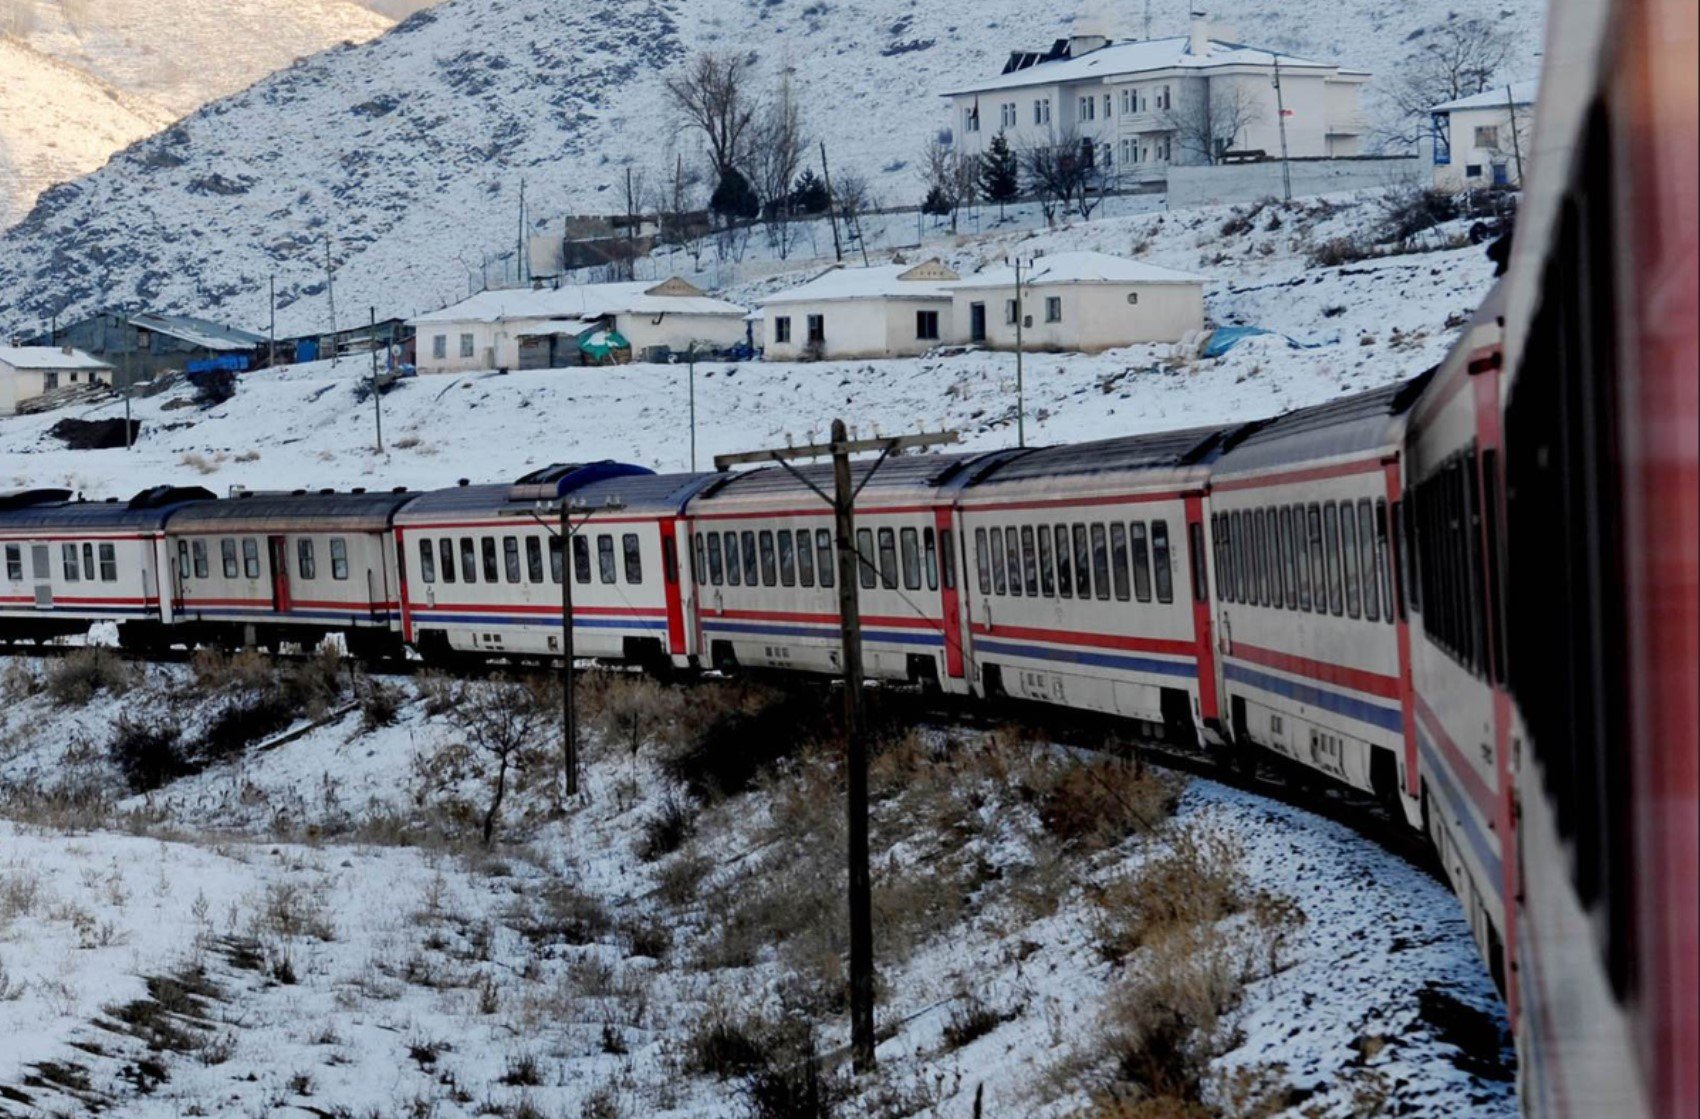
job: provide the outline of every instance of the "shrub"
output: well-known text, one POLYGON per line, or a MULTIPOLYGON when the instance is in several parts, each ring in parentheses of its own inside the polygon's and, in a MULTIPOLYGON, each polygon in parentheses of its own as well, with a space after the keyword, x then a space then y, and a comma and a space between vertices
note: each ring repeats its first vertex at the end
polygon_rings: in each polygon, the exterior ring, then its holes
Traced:
POLYGON ((1010 1017, 995 1010, 976 997, 971 996, 953 1007, 943 1031, 943 1041, 947 1052, 959 1049, 989 1034, 1010 1017))
POLYGON ((288 728, 297 718, 297 708, 280 688, 255 695, 233 698, 222 705, 203 731, 200 751, 203 759, 209 762, 221 760, 239 754, 249 746, 288 728))
POLYGON ((1099 948, 1107 958, 1116 959, 1135 949, 1195 928, 1210 925, 1243 909, 1245 885, 1239 842, 1226 835, 1189 826, 1173 829, 1165 850, 1150 857, 1130 874, 1111 884, 1100 899, 1099 948))
POLYGON ((715 1007, 695 1023, 685 1040, 684 1065, 687 1072, 714 1076, 722 1080, 745 1074, 765 1064, 764 1024, 754 1019, 736 1020, 722 1007, 715 1007))
POLYGON ((1381 240, 1403 244, 1418 234, 1459 217, 1458 197, 1450 192, 1428 187, 1414 189, 1389 191, 1382 199, 1382 220, 1379 233, 1381 240))
POLYGON ((1241 1001, 1245 977, 1235 960, 1235 946, 1214 927, 1204 927, 1165 940, 1151 949, 1141 968, 1113 992, 1107 1005, 1108 1048, 1120 1077, 1155 1097, 1173 1097, 1177 1102, 1196 1103, 1211 1062, 1230 1048, 1230 1031, 1224 1019, 1241 1001))
POLYGON ((0 698, 9 703, 17 703, 36 695, 43 689, 44 685, 39 673, 30 662, 20 659, 13 659, 8 662, 0 673, 0 698))
POLYGON ((1343 236, 1322 241, 1312 246, 1306 257, 1308 266, 1314 268, 1336 267, 1371 258, 1381 254, 1355 237, 1343 236))
POLYGON ((394 724, 398 717, 404 698, 399 688, 381 681, 366 679, 360 688, 359 699, 361 714, 361 730, 369 732, 394 724))
POLYGON ((233 655, 214 649, 200 649, 191 658, 191 669, 196 689, 204 692, 260 689, 269 685, 276 676, 276 667, 270 657, 253 650, 244 650, 233 655))
POLYGON ((51 663, 47 670, 45 681, 45 691, 55 704, 62 706, 85 706, 98 694, 104 691, 115 696, 124 694, 134 682, 135 671, 110 650, 98 646, 78 650, 51 663))
POLYGON ((833 725, 834 706, 803 690, 781 693, 766 690, 737 689, 717 701, 722 705, 699 711, 691 736, 663 761, 665 774, 700 798, 709 799, 731 796, 749 789, 758 775, 808 741, 825 736, 833 725))
POLYGON ((180 728, 169 721, 153 724, 131 719, 127 714, 119 717, 109 748, 109 754, 123 775, 130 790, 135 793, 149 792, 195 771, 182 746, 180 728))
POLYGON ((1180 786, 1170 778, 1135 761, 1112 758, 1097 758, 1066 766, 1040 794, 1039 818, 1046 831, 1068 845, 1096 851, 1113 845, 1134 832, 1150 832, 1158 827, 1174 812, 1180 786))
POLYGON ((657 811, 643 821, 641 837, 636 852, 641 861, 651 862, 679 850, 695 830, 695 819, 689 801, 669 793, 657 811))

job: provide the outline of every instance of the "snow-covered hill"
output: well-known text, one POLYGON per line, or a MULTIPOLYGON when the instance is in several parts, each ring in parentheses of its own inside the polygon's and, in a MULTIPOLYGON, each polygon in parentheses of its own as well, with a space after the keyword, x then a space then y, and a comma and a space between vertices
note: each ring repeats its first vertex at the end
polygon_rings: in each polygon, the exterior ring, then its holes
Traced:
MULTIPOLYGON (((23 330, 109 302, 134 301, 252 324, 264 321, 267 278, 276 275, 284 330, 323 326, 300 301, 323 290, 326 236, 333 240, 339 304, 407 314, 426 292, 463 290, 468 263, 515 243, 522 179, 534 214, 612 210, 628 162, 658 180, 695 141, 679 136, 663 85, 665 75, 698 49, 738 49, 755 56, 765 86, 789 66, 810 132, 828 143, 836 171, 866 174, 886 201, 912 200, 920 193, 914 168, 924 142, 944 123, 937 91, 997 69, 1011 48, 1045 44, 1066 31, 1072 6, 989 0, 970 6, 875 0, 851 4, 777 0, 448 0, 362 47, 331 50, 208 108, 80 182, 50 191, 27 219, 0 240, 0 329, 23 330)), ((1236 26, 1241 39, 1348 62, 1391 78, 1421 31, 1447 18, 1453 7, 1435 0, 1404 4, 1364 0, 1296 9, 1247 0, 1223 0, 1211 14, 1236 26)), ((1509 0, 1488 13, 1515 31, 1518 58, 1531 60, 1541 24, 1539 0, 1509 0)), ((1154 34, 1178 31, 1186 12, 1173 4, 1154 7, 1154 34)), ((1113 12, 1123 36, 1137 30, 1138 14, 1125 2, 1113 12)))
POLYGON ((382 12, 382 5, 346 0, 221 0, 216 5, 186 0, 8 0, 0 5, 0 230, 23 217, 42 190, 96 170, 111 155, 215 99, 238 92, 270 72, 339 42, 365 42, 385 32, 404 11, 382 12))

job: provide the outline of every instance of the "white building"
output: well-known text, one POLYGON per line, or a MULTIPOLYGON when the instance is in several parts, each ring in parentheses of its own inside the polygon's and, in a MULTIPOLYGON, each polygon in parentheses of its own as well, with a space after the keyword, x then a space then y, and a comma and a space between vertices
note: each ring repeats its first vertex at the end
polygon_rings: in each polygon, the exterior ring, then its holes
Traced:
MULTIPOLYGON (((936 260, 915 265, 895 264, 869 268, 835 268, 802 285, 761 301, 766 360, 851 359, 917 356, 944 345, 978 345, 994 349, 1013 349, 1016 344, 1016 293, 1013 267, 1002 267, 962 277, 936 260)), ((1095 252, 1081 251, 1046 255, 1022 267, 1022 345, 1034 351, 1090 352, 1143 343, 1173 342, 1203 327, 1203 277, 1095 252)))
POLYGON ((1095 161, 1126 183, 1162 178, 1168 165, 1216 162, 1224 152, 1282 154, 1281 122, 1285 122, 1287 153, 1292 159, 1360 155, 1368 127, 1360 105, 1361 88, 1370 76, 1365 72, 1232 42, 1232 31, 1195 19, 1188 36, 1116 43, 1089 24, 1077 24, 1077 34, 1044 52, 1014 52, 998 77, 942 94, 952 102, 952 130, 960 152, 981 155, 1000 132, 1017 152, 1070 140, 1090 144, 1095 161))
POLYGON ((840 359, 916 356, 944 343, 952 322, 952 283, 960 277, 935 259, 915 265, 895 264, 864 268, 835 267, 805 284, 762 299, 764 354, 767 360, 840 359))
POLYGON ((79 384, 113 384, 112 367, 87 354, 69 347, 0 347, 0 415, 14 415, 21 403, 53 390, 79 384))
POLYGON ((1431 110, 1434 184, 1438 189, 1457 190, 1495 186, 1521 187, 1522 161, 1527 155, 1538 85, 1532 80, 1499 87, 1434 106, 1431 110))
POLYGON ((612 331, 627 343, 617 360, 653 358, 669 352, 730 350, 746 341, 745 308, 710 296, 680 278, 657 283, 645 282, 485 291, 459 303, 410 320, 417 331, 417 366, 421 373, 448 373, 497 368, 520 369, 559 368, 593 363, 587 348, 601 348, 612 331))
MULTIPOLYGON (((1021 344, 1026 349, 1093 353, 1134 344, 1175 342, 1203 328, 1203 277, 1096 252, 1082 251, 1046 255, 1023 267, 1021 302, 1021 344)), ((994 349, 1014 349, 1018 316, 1014 267, 1002 267, 969 276, 952 286, 954 338, 994 349)))

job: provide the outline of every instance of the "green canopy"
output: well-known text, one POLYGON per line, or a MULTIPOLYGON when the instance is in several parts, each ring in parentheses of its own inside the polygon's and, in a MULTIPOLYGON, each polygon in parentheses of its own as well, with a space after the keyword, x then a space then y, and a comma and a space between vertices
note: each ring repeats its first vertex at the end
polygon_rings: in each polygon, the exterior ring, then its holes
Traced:
POLYGON ((630 342, 614 329, 599 329, 591 331, 580 337, 578 345, 581 352, 592 362, 598 364, 609 364, 619 362, 622 353, 630 353, 630 342))

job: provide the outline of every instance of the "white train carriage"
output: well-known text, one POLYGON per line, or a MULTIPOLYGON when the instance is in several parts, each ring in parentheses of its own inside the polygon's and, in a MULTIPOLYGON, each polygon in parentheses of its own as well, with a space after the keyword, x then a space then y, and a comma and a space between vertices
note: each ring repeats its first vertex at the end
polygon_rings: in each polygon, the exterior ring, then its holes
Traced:
POLYGON ((148 634, 148 640, 276 648, 286 643, 310 648, 332 633, 342 634, 351 653, 360 656, 392 656, 400 653, 400 577, 391 529, 395 512, 419 495, 405 491, 354 492, 243 493, 229 500, 187 506, 168 520, 167 531, 179 601, 178 616, 167 632, 148 634))
POLYGON ((1406 594, 1412 619, 1412 678, 1420 769, 1422 819, 1465 909, 1482 952, 1516 1014, 1516 992, 1507 982, 1511 964, 1508 900, 1518 893, 1512 765, 1512 708, 1505 691, 1502 477, 1499 385, 1504 291, 1491 293, 1410 414, 1406 448, 1406 488, 1402 516, 1410 549, 1406 594))
POLYGON ((653 669, 688 666, 695 655, 685 600, 691 589, 678 561, 677 524, 688 498, 720 476, 711 474, 658 475, 642 467, 611 462, 551 466, 520 479, 512 486, 468 486, 422 495, 397 517, 396 534, 406 567, 403 619, 404 638, 429 660, 462 657, 559 657, 562 653, 563 566, 558 514, 538 511, 540 504, 561 500, 588 511, 570 513, 573 638, 575 656, 645 665, 653 669))
POLYGON ((159 487, 144 491, 126 503, 74 501, 67 490, 34 490, 0 495, 0 556, 3 560, 3 577, 0 581, 0 642, 39 641, 85 633, 97 621, 119 621, 121 638, 134 637, 137 627, 174 621, 177 607, 170 578, 164 526, 173 513, 191 503, 216 501, 206 489, 159 487))
MULTIPOLYGON (((711 664, 718 668, 755 667, 834 674, 840 670, 841 636, 834 517, 823 497, 780 466, 727 476, 691 501, 688 511, 693 563, 698 572, 697 625, 711 664)), ((856 544, 865 672, 869 678, 921 683, 964 694, 967 685, 950 509, 950 485, 986 456, 930 455, 887 459, 867 482, 872 461, 853 463, 853 481, 862 488, 856 507, 856 544)), ((833 485, 830 465, 811 465, 799 472, 827 493, 833 485)))
POLYGON ((1211 527, 1221 684, 1231 740, 1240 748, 1263 748, 1381 798, 1416 821, 1418 764, 1410 693, 1408 628, 1394 570, 1393 527, 1401 490, 1400 462, 1407 415, 1427 376, 1248 426, 1233 437, 1212 470, 1211 527))
POLYGON ((1210 465, 1224 432, 1212 428, 1037 450, 1011 459, 962 490, 956 520, 966 556, 963 623, 968 635, 970 676, 979 694, 1002 694, 1124 716, 1195 742, 1200 721, 1218 718, 1203 535, 1203 506, 1210 465))

